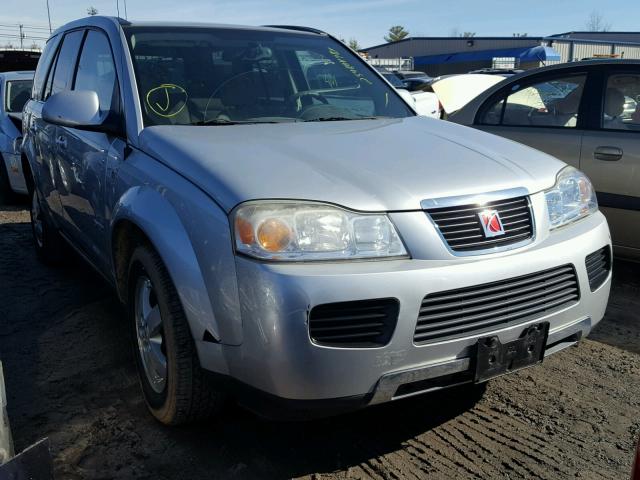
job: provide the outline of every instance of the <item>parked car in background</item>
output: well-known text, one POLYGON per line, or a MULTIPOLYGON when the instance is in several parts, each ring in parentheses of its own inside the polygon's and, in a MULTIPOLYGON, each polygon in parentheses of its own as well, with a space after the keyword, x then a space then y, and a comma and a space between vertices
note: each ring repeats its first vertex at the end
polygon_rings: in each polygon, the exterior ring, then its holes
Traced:
POLYGON ((634 461, 633 462, 632 468, 631 479, 629 480, 640 480, 640 439, 639 441, 636 448, 634 461))
POLYGON ((429 77, 426 73, 421 71, 405 70, 393 70, 393 73, 397 76, 402 80, 408 80, 414 78, 422 78, 426 77, 429 78, 429 77))
POLYGON ((436 95, 431 92, 416 91, 412 92, 407 89, 403 81, 393 72, 383 67, 377 66, 373 68, 378 71, 401 95, 412 107, 416 109, 417 114, 433 118, 441 118, 441 107, 436 95))
POLYGON ((504 80, 504 77, 496 75, 470 74, 461 74, 457 75, 448 75, 436 78, 431 83, 430 88, 437 96, 444 113, 442 117, 446 119, 448 115, 460 109, 483 92, 504 80))
POLYGON ((0 73, 22 71, 32 71, 36 66, 39 60, 41 53, 38 49, 22 49, 11 47, 5 48, 0 47, 0 73))
POLYGON ((633 461, 633 465, 631 467, 631 480, 640 480, 640 440, 638 440, 638 445, 635 452, 635 457, 633 461))
MULTIPOLYGON (((640 60, 613 60, 595 60, 550 66, 523 73, 509 78, 489 89, 448 117, 451 121, 470 126, 520 142, 550 154, 584 171, 592 180, 597 192, 599 203, 609 223, 617 255, 636 259, 640 258, 640 144, 640 108, 629 101, 640 97, 640 60)), ((440 98, 446 110, 447 102, 440 98)))
POLYGON ((35 75, 32 97, 25 107, 24 165, 28 180, 35 251, 44 263, 64 260, 63 242, 68 242, 114 287, 127 312, 142 390, 150 412, 160 421, 172 425, 200 419, 219 410, 227 394, 257 411, 336 413, 463 384, 476 391, 489 379, 536 364, 587 335, 603 317, 611 284, 610 235, 586 175, 550 156, 477 130, 419 116, 362 58, 328 34, 303 27, 247 27, 145 23, 95 16, 61 26, 47 43, 35 75))
POLYGON ((479 69, 468 72, 470 74, 495 75, 506 77, 512 76, 518 74, 522 73, 526 70, 518 69, 512 69, 490 68, 482 68, 484 69, 479 69))
POLYGON ((24 105, 30 97, 34 71, 21 71, 0 73, 0 203, 10 200, 14 193, 27 194, 27 189, 22 169, 20 147, 22 139, 22 110, 24 105))
POLYGON ((402 84, 408 91, 413 92, 420 91, 424 91, 423 89, 427 86, 431 85, 433 79, 430 77, 424 76, 422 77, 415 77, 402 80, 402 84))

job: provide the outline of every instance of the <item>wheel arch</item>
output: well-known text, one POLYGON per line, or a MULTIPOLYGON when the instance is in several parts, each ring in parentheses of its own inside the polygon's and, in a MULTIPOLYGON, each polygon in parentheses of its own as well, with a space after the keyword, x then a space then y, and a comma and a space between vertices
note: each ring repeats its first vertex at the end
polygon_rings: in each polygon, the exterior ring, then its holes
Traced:
POLYGON ((131 257, 136 247, 146 243, 158 253, 175 287, 191 329, 194 340, 199 341, 210 336, 217 342, 221 341, 220 330, 196 253, 190 237, 179 215, 169 201, 156 190, 145 186, 138 186, 130 189, 122 196, 114 209, 111 223, 110 248, 114 280, 120 300, 126 303, 128 291, 128 274, 131 257))

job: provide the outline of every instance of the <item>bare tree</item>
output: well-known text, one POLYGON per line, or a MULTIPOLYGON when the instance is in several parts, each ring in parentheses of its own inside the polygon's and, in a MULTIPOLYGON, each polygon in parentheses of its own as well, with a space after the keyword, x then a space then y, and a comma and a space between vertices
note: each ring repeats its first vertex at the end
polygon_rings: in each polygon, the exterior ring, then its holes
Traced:
POLYGON ((40 47, 38 43, 34 41, 34 43, 33 41, 30 47, 30 49, 35 50, 40 49, 40 47))
POLYGON ((356 51, 360 50, 360 46, 358 41, 354 37, 350 38, 348 42, 348 46, 355 51, 356 51))
POLYGON ((477 32, 471 32, 467 31, 461 32, 458 27, 455 27, 450 30, 450 37, 455 37, 466 38, 475 37, 476 33, 477 32))
POLYGON ((597 11, 593 10, 589 16, 586 23, 586 27, 587 31, 596 32, 607 32, 611 30, 611 24, 605 21, 604 16, 597 11))
POLYGON ((87 10, 87 14, 90 16, 94 16, 98 14, 98 10, 94 6, 90 6, 87 10))
POLYGON ((384 37, 386 41, 390 43, 399 41, 405 38, 409 35, 409 32, 405 30, 403 26, 392 26, 389 30, 388 35, 384 37))

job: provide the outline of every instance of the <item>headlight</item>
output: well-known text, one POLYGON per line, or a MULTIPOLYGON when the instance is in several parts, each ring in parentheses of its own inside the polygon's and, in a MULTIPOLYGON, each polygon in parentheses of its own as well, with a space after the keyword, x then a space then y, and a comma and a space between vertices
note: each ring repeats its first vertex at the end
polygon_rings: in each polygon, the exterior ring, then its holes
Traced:
POLYGON ((361 214, 324 204, 266 201, 246 204, 236 209, 232 216, 237 251, 259 259, 289 261, 356 259, 406 256, 407 252, 394 226, 385 214, 361 214))
POLYGON ((565 167, 558 175, 556 183, 553 188, 545 192, 549 217, 550 225, 552 229, 562 226, 591 214, 597 211, 598 207, 596 196, 592 184, 586 175, 573 167, 565 167))

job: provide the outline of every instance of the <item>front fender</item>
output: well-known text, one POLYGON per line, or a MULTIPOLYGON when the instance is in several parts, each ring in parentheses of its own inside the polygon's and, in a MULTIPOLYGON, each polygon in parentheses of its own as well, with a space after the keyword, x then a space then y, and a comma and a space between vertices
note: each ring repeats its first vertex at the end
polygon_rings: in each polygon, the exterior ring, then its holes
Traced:
MULTIPOLYGON (((131 222, 143 231, 161 257, 175 286, 191 329, 195 341, 202 341, 205 337, 205 333, 209 332, 216 341, 237 345, 242 340, 233 332, 225 331, 214 311, 205 275, 192 238, 194 236, 193 227, 186 226, 177 210, 162 190, 157 190, 148 186, 137 186, 128 190, 120 198, 113 211, 111 223, 111 233, 120 221, 125 220, 131 222)), ((226 280, 230 284, 231 297, 236 290, 235 271, 226 280)), ((224 296, 225 292, 213 292, 218 296, 224 296)), ((213 265, 207 270, 215 270, 213 265)))

